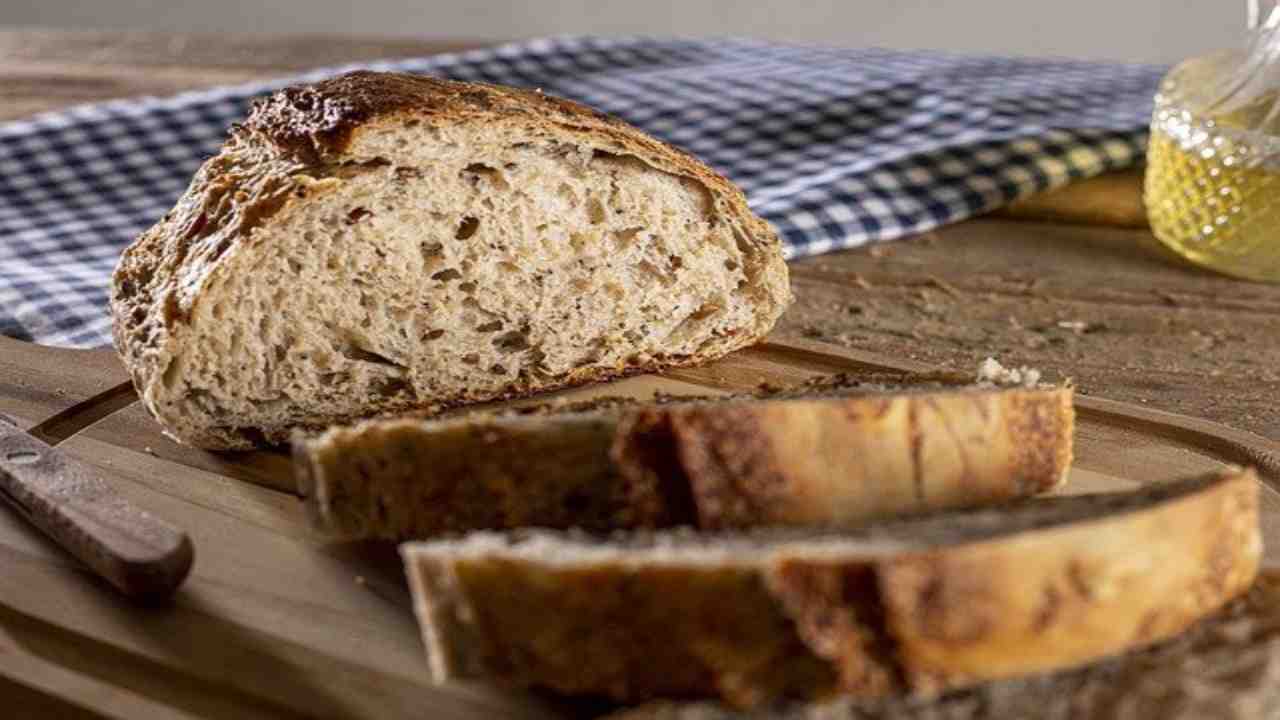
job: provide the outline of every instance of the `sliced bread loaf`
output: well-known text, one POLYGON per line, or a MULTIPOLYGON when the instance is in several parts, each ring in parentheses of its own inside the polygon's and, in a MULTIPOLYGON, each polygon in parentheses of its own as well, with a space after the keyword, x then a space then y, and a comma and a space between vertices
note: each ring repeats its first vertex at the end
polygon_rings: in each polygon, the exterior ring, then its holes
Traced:
POLYGON ((602 530, 687 524, 709 529, 768 525, 846 524, 934 509, 988 503, 1050 490, 1066 477, 1072 446, 1072 390, 1064 386, 974 384, 971 377, 938 375, 832 375, 791 389, 719 398, 658 398, 651 402, 615 399, 439 420, 407 418, 371 421, 295 441, 295 471, 322 527, 339 537, 417 539, 454 531, 532 526, 602 530))
POLYGON ((402 551, 435 679, 484 678, 578 694, 601 694, 625 703, 659 697, 718 698, 739 707, 782 698, 822 698, 841 691, 859 697, 936 693, 989 680, 1070 667, 1170 637, 1245 590, 1254 579, 1261 555, 1257 479, 1252 471, 1234 470, 1123 493, 1046 498, 978 511, 947 513, 837 534, 806 532, 722 535, 672 531, 602 540, 545 531, 511 535, 477 533, 463 539, 404 544, 402 551))
POLYGON ((217 155, 204 164, 175 208, 124 252, 110 288, 115 343, 145 406, 176 440, 221 450, 285 441, 294 427, 321 427, 375 414, 512 397, 619 375, 708 361, 763 338, 792 298, 777 235, 750 211, 740 190, 696 159, 612 117, 538 92, 399 74, 356 72, 315 84, 285 89, 258 104, 217 155))
POLYGON ((794 704, 743 711, 708 702, 688 703, 657 701, 608 715, 609 720, 1147 720, 1270 720, 1280 716, 1280 571, 1264 571, 1246 594, 1181 635, 1157 645, 1069 671, 993 682, 933 699, 901 698, 882 700, 841 699, 824 703, 794 704))

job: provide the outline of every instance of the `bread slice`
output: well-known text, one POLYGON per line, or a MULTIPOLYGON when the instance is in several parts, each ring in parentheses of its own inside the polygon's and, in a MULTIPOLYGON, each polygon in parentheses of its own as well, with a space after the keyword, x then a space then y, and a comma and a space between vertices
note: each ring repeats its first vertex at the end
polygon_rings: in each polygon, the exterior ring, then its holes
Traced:
POLYGON ((1070 667, 1173 636, 1246 589, 1255 577, 1261 555, 1256 474, 1231 470, 1125 493, 1045 498, 994 509, 939 514, 841 534, 817 533, 716 535, 671 531, 603 541, 546 531, 512 535, 477 533, 463 539, 404 544, 401 548, 435 679, 482 678, 576 694, 600 694, 625 703, 655 698, 718 698, 741 708, 781 698, 822 698, 841 692, 864 698, 909 694, 933 694, 986 681, 1070 667))
POLYGON ((1280 571, 1264 571, 1245 595, 1183 634, 1161 644, 1066 672, 992 682, 935 699, 899 698, 875 701, 846 698, 823 703, 785 705, 744 712, 710 702, 692 703, 657 701, 608 715, 609 720, 1133 720, 1148 718, 1163 720, 1266 720, 1280 716, 1280 571))
POLYGON ((649 403, 619 398, 441 420, 407 418, 371 421, 295 441, 295 473, 322 529, 344 538, 421 539, 453 531, 534 526, 604 530, 689 524, 712 530, 759 525, 847 524, 934 509, 987 503, 1048 491, 1064 481, 1072 450, 1072 390, 1069 386, 976 384, 965 375, 878 375, 825 377, 798 387, 723 398, 658 398, 649 403))
POLYGON ((284 89, 257 105, 216 156, 206 162, 174 209, 123 253, 110 289, 115 343, 145 405, 175 439, 208 448, 231 449, 287 440, 293 427, 321 427, 379 413, 513 397, 634 372, 705 362, 763 338, 792 298, 777 234, 750 211, 740 190, 696 159, 611 117, 539 92, 398 74, 356 72, 314 84, 284 89))

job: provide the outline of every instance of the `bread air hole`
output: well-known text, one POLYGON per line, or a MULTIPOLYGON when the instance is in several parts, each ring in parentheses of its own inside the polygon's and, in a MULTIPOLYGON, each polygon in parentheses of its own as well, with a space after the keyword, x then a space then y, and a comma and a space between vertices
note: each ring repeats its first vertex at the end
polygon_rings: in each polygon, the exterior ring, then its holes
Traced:
POLYGON ((469 176, 472 182, 477 183, 483 181, 489 184, 493 189, 502 190, 506 190, 510 188, 509 184, 501 171, 495 168, 482 163, 474 163, 464 168, 463 173, 464 178, 469 176))
POLYGON ((455 233, 455 238, 459 240, 465 240, 474 236, 480 224, 477 218, 468 216, 463 218, 458 227, 455 233))
POLYGON ((615 244, 619 249, 623 248, 632 243, 643 229, 642 227, 630 227, 613 233, 615 244))
POLYGON ((335 348, 337 352, 349 360, 356 362, 361 362, 395 368, 402 370, 407 370, 406 366, 367 347, 357 338, 350 338, 343 342, 336 344, 335 348))
POLYGON ((414 394, 413 385, 401 376, 390 377, 382 378, 374 382, 370 387, 371 394, 387 397, 404 394, 414 394))
POLYGON ((510 331, 494 339, 493 344, 501 353, 513 353, 528 349, 529 345, 527 333, 523 331, 510 331))
POLYGON ((639 268, 657 278, 660 283, 665 286, 671 286, 675 284, 676 280, 670 273, 665 272, 648 260, 641 260, 638 264, 639 268))
POLYGON ((332 387, 346 382, 350 378, 346 373, 324 373, 319 375, 318 379, 321 385, 325 387, 332 387))

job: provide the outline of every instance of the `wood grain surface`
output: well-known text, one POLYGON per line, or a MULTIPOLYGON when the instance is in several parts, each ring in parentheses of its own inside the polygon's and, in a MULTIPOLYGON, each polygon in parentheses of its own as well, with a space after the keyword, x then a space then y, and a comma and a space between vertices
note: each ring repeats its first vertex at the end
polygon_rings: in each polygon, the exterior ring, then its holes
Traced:
MULTIPOLYGON (((12 513, 0 512, 0 648, 0 677, 19 685, 30 702, 58 699, 109 717, 420 717, 463 718, 580 716, 584 708, 477 686, 431 686, 400 566, 392 546, 378 543, 334 544, 313 531, 301 500, 293 494, 288 464, 267 453, 213 455, 181 447, 164 437, 154 423, 129 420, 134 406, 113 413, 64 441, 59 448, 87 464, 130 502, 185 530, 196 544, 198 560, 189 579, 168 605, 141 610, 123 599, 12 513)), ((1271 547, 1280 549, 1280 443, 1209 422, 1087 397, 1080 402, 1075 466, 1066 485, 1069 492, 1124 489, 1243 461, 1259 465, 1263 479, 1264 537, 1271 547)), ((640 377, 563 393, 578 399, 601 394, 693 393, 795 381, 826 372, 919 368, 919 363, 805 340, 764 344, 704 368, 680 370, 673 378, 640 377)), ((57 382, 75 368, 113 361, 110 351, 45 350, 27 377, 34 386, 57 382)), ((92 416, 93 398, 76 396, 69 416, 92 416)), ((3 340, 0 354, 18 341, 3 340)))
MULTIPOLYGON (((172 444, 131 399, 126 377, 110 353, 44 349, 0 338, 0 409, 28 429, 40 422, 133 503, 187 530, 199 550, 192 576, 170 605, 142 614, 10 512, 0 512, 0 703, 33 717, 553 717, 582 710, 479 687, 431 688, 397 559, 389 546, 327 544, 311 530, 281 454, 213 455, 172 444)), ((1264 472, 1265 537, 1280 549, 1280 475, 1277 471, 1280 375, 1280 288, 1215 277, 1168 258, 1143 227, 1137 172, 1078 184, 1003 212, 1004 218, 969 222, 912 240, 792 263, 797 302, 768 343, 709 368, 681 371, 669 379, 633 378, 620 386, 627 392, 745 387, 845 369, 923 365, 970 369, 988 354, 1074 378, 1083 393, 1072 491, 1120 488, 1236 462, 1258 464, 1264 472)), ((224 37, 196 35, 0 30, 0 120, 107 98, 166 93, 357 60, 418 55, 459 47, 406 40, 301 37, 224 37)))

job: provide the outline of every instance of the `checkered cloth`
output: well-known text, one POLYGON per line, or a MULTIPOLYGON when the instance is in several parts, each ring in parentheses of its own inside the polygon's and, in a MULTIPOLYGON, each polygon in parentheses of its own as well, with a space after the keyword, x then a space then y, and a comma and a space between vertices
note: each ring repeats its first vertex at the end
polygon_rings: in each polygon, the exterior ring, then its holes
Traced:
MULTIPOLYGON (((754 41, 554 38, 421 59, 372 63, 368 67, 534 87, 593 105, 699 156, 744 188, 753 209, 777 227, 792 258, 914 234, 975 215, 1046 188, 1136 163, 1144 149, 1151 98, 1163 69, 1151 66, 787 46, 754 41)), ((111 271, 122 248, 170 208, 202 161, 217 151, 229 123, 243 116, 251 99, 289 83, 316 79, 353 68, 331 68, 297 77, 180 95, 102 103, 0 126, 0 334, 61 346, 90 347, 110 343, 105 293, 111 271)))

